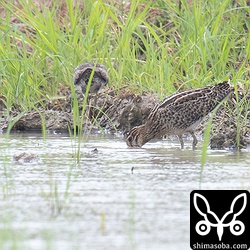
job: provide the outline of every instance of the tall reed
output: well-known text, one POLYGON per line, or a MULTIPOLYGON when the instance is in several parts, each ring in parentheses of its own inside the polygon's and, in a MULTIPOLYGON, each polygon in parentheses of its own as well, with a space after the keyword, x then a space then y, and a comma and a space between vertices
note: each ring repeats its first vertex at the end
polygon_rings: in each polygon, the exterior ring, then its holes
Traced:
POLYGON ((214 81, 225 80, 231 75, 235 81, 246 81, 250 75, 248 67, 250 39, 248 30, 249 26, 246 17, 249 13, 249 9, 245 1, 238 1, 234 5, 231 0, 211 1, 197 1, 192 4, 182 0, 181 9, 178 4, 168 1, 153 1, 133 0, 130 4, 113 1, 95 0, 74 2, 69 0, 61 1, 51 1, 50 6, 43 4, 36 4, 32 1, 20 0, 18 7, 12 2, 1 1, 0 7, 4 10, 4 21, 0 25, 0 39, 1 95, 5 97, 6 106, 10 109, 14 104, 22 109, 29 108, 47 98, 57 94, 59 83, 67 86, 72 84, 73 69, 82 62, 91 61, 104 63, 109 70, 111 85, 118 87, 125 83, 129 84, 132 89, 151 90, 158 93, 161 98, 183 87, 188 88, 208 85, 214 81))

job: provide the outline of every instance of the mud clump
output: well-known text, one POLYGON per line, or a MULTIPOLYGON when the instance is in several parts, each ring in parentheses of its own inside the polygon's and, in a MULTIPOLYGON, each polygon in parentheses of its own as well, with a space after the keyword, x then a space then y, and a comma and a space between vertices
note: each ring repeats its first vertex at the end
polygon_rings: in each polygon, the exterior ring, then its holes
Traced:
POLYGON ((211 135, 210 141, 210 145, 211 149, 225 149, 223 148, 236 149, 245 148, 249 143, 249 138, 250 130, 248 125, 248 121, 244 120, 244 117, 238 117, 237 121, 236 119, 236 114, 231 114, 229 117, 228 111, 224 109, 221 109, 217 114, 213 120, 211 135))
POLYGON ((16 162, 23 163, 28 163, 37 162, 39 159, 39 157, 35 154, 24 152, 13 156, 13 160, 16 162))
POLYGON ((136 126, 143 124, 146 120, 151 110, 159 101, 154 95, 150 94, 146 94, 138 95, 130 94, 126 95, 125 93, 119 97, 115 97, 115 100, 110 100, 108 109, 106 111, 106 115, 102 116, 99 121, 101 126, 109 130, 118 130, 122 132, 125 132, 136 126))
MULTIPOLYGON (((21 131, 28 130, 42 130, 43 125, 45 124, 47 130, 67 130, 71 123, 72 118, 70 114, 66 112, 61 111, 49 110, 31 110, 22 115, 16 122, 15 124, 14 124, 12 129, 21 131)), ((17 118, 14 115, 13 119, 17 118)))

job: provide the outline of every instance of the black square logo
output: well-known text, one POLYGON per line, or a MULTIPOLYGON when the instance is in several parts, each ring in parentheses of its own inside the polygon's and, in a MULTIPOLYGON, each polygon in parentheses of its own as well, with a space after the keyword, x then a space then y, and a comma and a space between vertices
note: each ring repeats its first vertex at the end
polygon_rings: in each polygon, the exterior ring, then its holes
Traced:
POLYGON ((193 190, 190 195, 190 245, 191 249, 250 249, 250 193, 246 190, 193 190))

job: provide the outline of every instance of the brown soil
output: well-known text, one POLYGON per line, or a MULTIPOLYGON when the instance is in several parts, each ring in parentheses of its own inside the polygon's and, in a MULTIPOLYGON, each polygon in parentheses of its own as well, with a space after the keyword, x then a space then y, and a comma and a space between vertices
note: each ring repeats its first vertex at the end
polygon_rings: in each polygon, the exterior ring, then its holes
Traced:
MULTIPOLYGON (((111 132, 119 131, 117 132, 125 133, 133 127, 144 123, 146 120, 151 110, 159 101, 156 95, 151 93, 144 93, 137 96, 125 87, 117 90, 106 88, 99 92, 97 96, 93 95, 89 95, 88 104, 84 113, 83 126, 83 131, 92 131, 102 129, 111 132)), ((74 129, 73 112, 72 106, 73 100, 69 89, 64 89, 61 92, 61 97, 44 103, 43 107, 23 113, 16 110, 10 112, 9 120, 13 121, 17 120, 13 126, 12 130, 28 131, 33 130, 41 130, 44 124, 47 130, 64 130, 66 131, 74 129)), ((247 105, 237 105, 237 107, 242 106, 241 111, 237 110, 234 100, 234 96, 231 96, 227 102, 219 109, 212 122, 212 127, 210 143, 210 148, 215 149, 245 147, 250 144, 250 125, 249 120, 248 109, 244 110, 243 106, 249 106, 247 105)), ((197 134, 203 135, 206 128, 209 117, 206 118, 197 129, 197 134)), ((6 116, 2 116, 0 122, 0 126, 4 131, 10 123, 6 116)), ((81 115, 84 97, 78 93, 77 98, 79 109, 81 115)), ((241 96, 242 100, 246 100, 242 94, 241 96)))

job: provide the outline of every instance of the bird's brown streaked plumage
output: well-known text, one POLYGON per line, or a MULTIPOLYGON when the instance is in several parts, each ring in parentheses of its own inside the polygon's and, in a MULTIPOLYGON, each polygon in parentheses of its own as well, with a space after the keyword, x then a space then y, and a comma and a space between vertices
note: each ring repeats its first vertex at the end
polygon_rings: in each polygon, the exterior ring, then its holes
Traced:
POLYGON ((198 142, 194 132, 204 117, 214 110, 218 104, 224 100, 233 90, 229 80, 212 86, 191 90, 186 91, 174 94, 165 99, 159 104, 154 107, 149 115, 145 124, 132 128, 128 134, 126 140, 127 145, 130 147, 141 147, 150 140, 167 134, 169 135, 173 134, 178 136, 181 144, 181 148, 185 147, 182 137, 183 133, 190 133, 193 138, 193 147, 194 149, 198 142))
POLYGON ((89 91, 89 93, 97 93, 101 87, 107 85, 109 80, 107 72, 105 66, 99 63, 87 62, 89 63, 84 63, 78 66, 75 70, 73 80, 74 84, 76 88, 80 89, 83 94, 85 94, 87 87, 92 71, 93 69, 94 71, 89 91))

